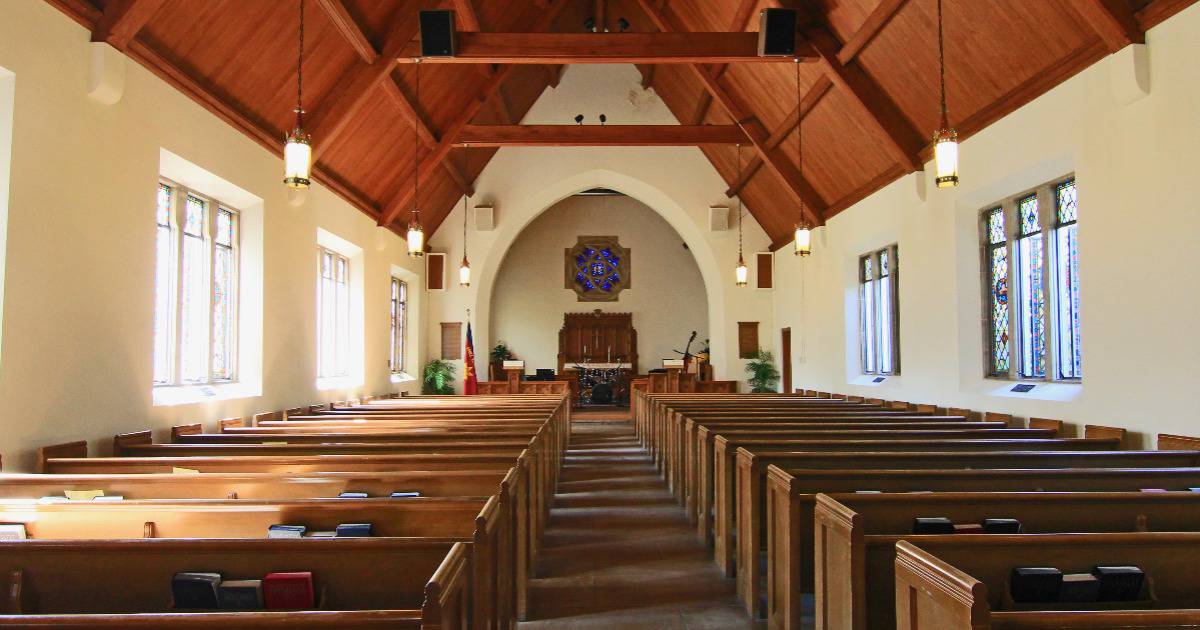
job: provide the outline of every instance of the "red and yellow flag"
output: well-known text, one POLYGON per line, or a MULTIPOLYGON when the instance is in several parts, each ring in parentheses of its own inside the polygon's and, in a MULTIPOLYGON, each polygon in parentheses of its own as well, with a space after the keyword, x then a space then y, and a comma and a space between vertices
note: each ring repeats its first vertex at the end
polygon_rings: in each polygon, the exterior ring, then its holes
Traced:
POLYGON ((478 381, 476 371, 475 356, 473 346, 473 339, 471 325, 469 321, 465 340, 464 365, 464 386, 463 391, 464 395, 474 395, 478 393, 478 381))

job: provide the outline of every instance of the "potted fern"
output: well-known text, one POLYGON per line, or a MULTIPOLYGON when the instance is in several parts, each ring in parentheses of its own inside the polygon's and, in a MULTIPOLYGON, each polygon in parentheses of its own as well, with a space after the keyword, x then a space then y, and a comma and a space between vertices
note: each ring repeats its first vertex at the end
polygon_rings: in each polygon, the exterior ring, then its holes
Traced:
POLYGON ((502 339, 490 350, 489 373, 489 380, 504 380, 503 362, 514 358, 515 357, 502 339))
POLYGON ((779 370, 775 367, 773 354, 760 348, 747 363, 745 367, 746 371, 750 376, 748 380, 752 393, 771 393, 777 390, 780 374, 779 370))
POLYGON ((454 382, 456 367, 451 363, 438 359, 433 359, 426 363, 423 369, 423 375, 422 394, 431 395, 451 395, 455 393, 454 382))

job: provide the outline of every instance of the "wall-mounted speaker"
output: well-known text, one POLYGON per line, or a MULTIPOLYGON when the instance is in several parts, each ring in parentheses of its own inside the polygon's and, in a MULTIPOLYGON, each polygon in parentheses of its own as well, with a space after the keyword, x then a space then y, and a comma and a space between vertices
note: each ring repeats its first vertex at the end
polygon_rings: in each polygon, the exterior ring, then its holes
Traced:
POLYGON ((436 10, 432 11, 419 11, 419 22, 421 38, 421 49, 423 57, 453 57, 455 53, 455 35, 454 12, 447 10, 436 10))
POLYGON ((769 8, 761 11, 758 50, 759 56, 794 56, 796 52, 796 32, 798 24, 798 13, 796 9, 776 8, 769 8))
POLYGON ((710 231, 716 232, 729 230, 729 216, 730 212, 728 207, 709 207, 709 225, 710 231))
POLYGON ((476 231, 485 232, 494 230, 495 226, 495 209, 491 206, 475 206, 474 211, 475 227, 476 231))

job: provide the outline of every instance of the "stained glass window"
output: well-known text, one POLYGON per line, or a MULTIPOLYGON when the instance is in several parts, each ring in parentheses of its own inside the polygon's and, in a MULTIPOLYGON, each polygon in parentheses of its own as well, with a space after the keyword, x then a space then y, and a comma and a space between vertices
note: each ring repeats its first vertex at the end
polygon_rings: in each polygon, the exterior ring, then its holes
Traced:
POLYGON ((576 257, 576 263, 577 269, 576 282, 585 292, 592 291, 610 292, 621 283, 620 264, 620 256, 614 253, 611 248, 599 248, 585 247, 576 257))
POLYGON ((389 361, 389 365, 393 373, 398 373, 404 371, 407 299, 407 283, 397 278, 392 277, 391 281, 390 302, 391 338, 391 349, 389 361))
POLYGON ((1057 322, 1058 377, 1064 379, 1078 379, 1082 377, 1078 235, 1077 231, 1078 205, 1076 181, 1072 179, 1055 186, 1055 197, 1058 223, 1055 231, 1056 267, 1055 298, 1057 322))
POLYGON ((1030 379, 1079 379, 1082 373, 1080 333, 1079 264, 1077 233, 1078 203, 1076 181, 1069 180, 1040 188, 983 212, 982 227, 986 288, 985 305, 988 324, 988 337, 985 345, 989 359, 988 372, 990 376, 1030 379), (1006 223, 1013 220, 1016 235, 1009 241, 1006 223), (1044 215, 1042 202, 1053 205, 1044 215))
POLYGON ((236 373, 237 334, 236 330, 238 253, 237 212, 177 185, 164 182, 159 184, 156 197, 156 245, 154 349, 153 381, 155 385, 191 385, 233 380, 236 373))
POLYGON ((580 236, 575 246, 566 250, 566 283, 565 288, 573 290, 581 301, 616 301, 619 293, 630 286, 630 250, 620 246, 616 236, 580 236))
POLYGON ((318 293, 318 377, 323 378, 348 376, 350 372, 349 359, 350 316, 349 261, 345 256, 325 248, 319 248, 320 270, 318 293))
POLYGON ((859 263, 860 349, 862 371, 867 374, 898 374, 898 344, 895 296, 896 292, 897 248, 893 246, 862 256, 859 263))

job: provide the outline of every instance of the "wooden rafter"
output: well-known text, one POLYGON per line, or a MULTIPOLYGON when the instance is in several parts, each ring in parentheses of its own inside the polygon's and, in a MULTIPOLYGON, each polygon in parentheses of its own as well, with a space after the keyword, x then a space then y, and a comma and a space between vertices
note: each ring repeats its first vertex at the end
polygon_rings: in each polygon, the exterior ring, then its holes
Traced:
POLYGON ((338 31, 364 62, 370 64, 375 62, 379 54, 345 7, 343 0, 316 0, 319 7, 323 9, 338 31))
MULTIPOLYGON (((824 223, 822 214, 825 204, 820 196, 805 179, 796 167, 779 152, 778 148, 768 149, 769 135, 763 125, 735 95, 723 87, 714 74, 697 64, 693 64, 688 67, 710 95, 742 129, 760 158, 779 178, 797 206, 803 206, 808 220, 819 226, 824 223)), ((637 0, 642 9, 660 31, 678 34, 679 29, 672 19, 654 6, 654 0, 637 0)))
MULTIPOLYGON (((791 63, 791 58, 758 56, 758 37, 756 33, 703 32, 627 33, 476 33, 462 32, 457 35, 456 56, 423 58, 423 63, 454 64, 544 64, 601 63, 664 64, 791 63)), ((411 44, 401 52, 401 62, 411 62, 421 57, 418 44, 411 44)), ((813 53, 805 51, 804 56, 813 57, 813 53)))
POLYGON ((477 13, 471 0, 452 0, 452 5, 454 9, 456 18, 456 25, 461 26, 461 30, 477 32, 482 30, 481 24, 477 13))
POLYGON ((91 42, 106 42, 118 50, 124 51, 136 35, 164 4, 166 0, 111 0, 93 28, 91 42))
POLYGON ((609 125, 605 126, 553 125, 468 125, 459 133, 455 146, 465 147, 542 146, 695 146, 733 144, 748 144, 749 140, 738 125, 609 125))
MULTIPOLYGON (((485 81, 477 97, 469 101, 459 113, 443 131, 438 143, 428 154, 423 157, 416 175, 418 183, 429 180, 432 174, 448 156, 459 134, 470 122, 492 96, 499 90, 515 68, 511 65, 505 65, 495 70, 485 81)), ((406 207, 414 201, 414 191, 412 187, 405 185, 402 179, 398 178, 397 183, 390 192, 389 199, 379 217, 378 224, 394 228, 393 224, 406 207)), ((559 0, 548 5, 533 28, 534 32, 543 31, 551 25, 568 3, 563 0, 559 0)), ((437 226, 432 225, 427 227, 431 235, 437 226)))
POLYGON ((888 25, 908 0, 880 0, 859 29, 847 40, 838 53, 838 60, 843 64, 848 64, 888 25))
MULTIPOLYGON (((730 32, 738 32, 745 31, 753 14, 753 9, 757 4, 757 0, 741 0, 729 27, 730 32)), ((706 91, 701 93, 697 106, 690 120, 691 124, 702 124, 706 118, 712 102, 711 94, 706 91)), ((729 64, 719 67, 717 78, 721 78, 729 68, 729 64)))
MULTIPOLYGON (((384 92, 396 106, 404 119, 411 125, 415 125, 419 141, 428 148, 436 146, 438 139, 433 133, 421 113, 416 110, 412 102, 403 91, 393 80, 384 81, 381 85, 384 92)), ((459 190, 465 194, 474 195, 473 185, 456 165, 446 160, 444 164, 447 173, 454 181, 459 190)))
MULTIPOLYGON (((821 75, 810 88, 799 104, 777 128, 768 140, 767 145, 771 151, 781 144, 786 137, 792 133, 804 118, 820 101, 832 87, 832 82, 827 76, 821 75)), ((739 194, 746 184, 751 180, 762 165, 762 159, 756 154, 747 164, 740 179, 736 180, 727 192, 728 197, 739 194)))
POLYGON ((1145 35, 1130 5, 1128 0, 1069 0, 1068 4, 1092 27, 1113 53, 1132 43, 1145 43, 1145 35))

